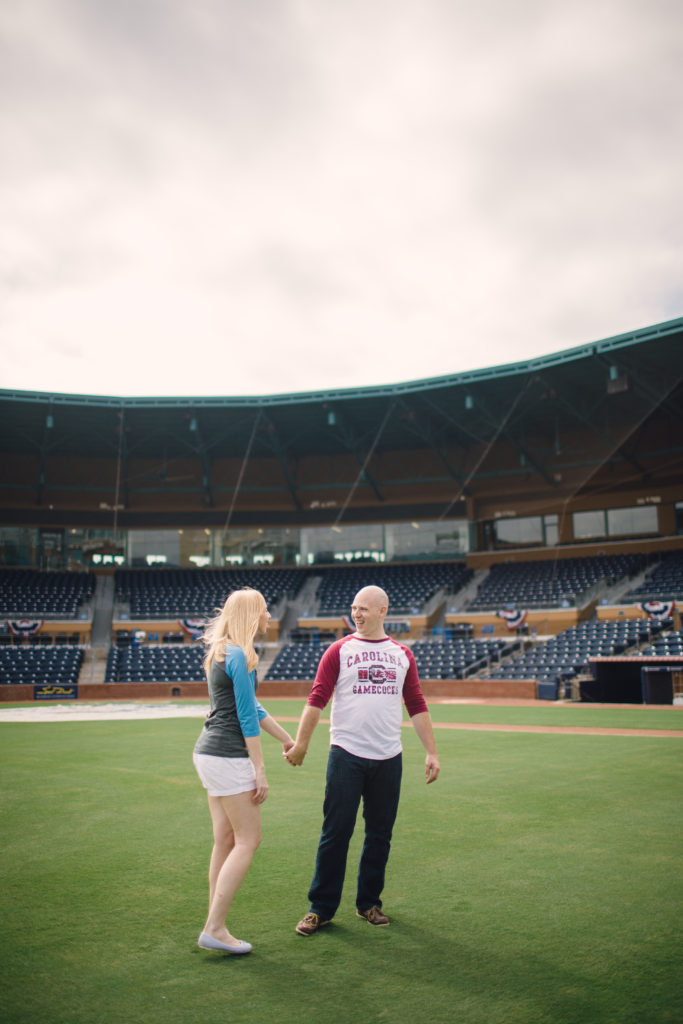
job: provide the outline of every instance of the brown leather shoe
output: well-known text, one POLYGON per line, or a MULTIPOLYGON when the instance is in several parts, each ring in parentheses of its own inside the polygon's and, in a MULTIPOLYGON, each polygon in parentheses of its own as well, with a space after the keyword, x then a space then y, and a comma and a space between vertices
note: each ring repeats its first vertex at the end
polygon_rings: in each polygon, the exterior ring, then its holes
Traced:
POLYGON ((390 922, 389 918, 376 906, 375 906, 363 911, 357 909, 357 916, 363 918, 373 925, 378 926, 388 926, 390 922))
POLYGON ((305 936, 312 935, 321 928, 329 924, 331 921, 322 919, 316 914, 311 912, 306 914, 302 920, 297 925, 295 929, 297 933, 305 936))

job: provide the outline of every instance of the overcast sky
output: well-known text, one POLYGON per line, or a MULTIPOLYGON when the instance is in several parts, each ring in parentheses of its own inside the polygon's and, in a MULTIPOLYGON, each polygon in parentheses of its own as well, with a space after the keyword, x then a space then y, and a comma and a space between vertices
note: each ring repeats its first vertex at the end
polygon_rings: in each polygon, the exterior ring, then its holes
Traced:
POLYGON ((0 388, 115 395, 229 395, 279 393, 378 384, 444 375, 554 352, 683 315, 683 5, 677 0, 154 0, 24 0, 0 6, 0 388))

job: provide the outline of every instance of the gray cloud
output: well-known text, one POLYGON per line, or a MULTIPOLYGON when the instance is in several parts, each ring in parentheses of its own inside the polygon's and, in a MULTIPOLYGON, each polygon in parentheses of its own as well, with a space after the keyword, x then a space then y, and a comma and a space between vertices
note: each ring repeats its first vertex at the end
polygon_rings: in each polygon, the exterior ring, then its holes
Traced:
POLYGON ((578 0, 573 5, 526 0, 477 4, 290 0, 284 3, 68 0, 27 0, 0 13, 0 137, 6 157, 0 167, 3 387, 137 394, 225 393, 319 389, 439 375, 569 347, 681 315, 681 217, 678 197, 683 151, 679 105, 681 8, 669 0, 578 0))

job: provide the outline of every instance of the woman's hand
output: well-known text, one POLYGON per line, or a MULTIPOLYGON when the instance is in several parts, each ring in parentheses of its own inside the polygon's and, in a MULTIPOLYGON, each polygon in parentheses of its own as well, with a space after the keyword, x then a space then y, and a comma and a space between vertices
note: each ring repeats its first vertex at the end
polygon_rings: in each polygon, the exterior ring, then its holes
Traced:
POLYGON ((308 750, 301 744, 297 745, 295 742, 283 755, 290 764, 294 766, 301 766, 308 750))
POLYGON ((283 741, 283 755, 286 759, 287 754, 295 744, 291 737, 288 737, 286 741, 283 741))
POLYGON ((252 799, 256 804, 262 804, 265 800, 268 794, 269 787, 266 778, 264 765, 255 769, 256 778, 255 783, 255 788, 252 799))

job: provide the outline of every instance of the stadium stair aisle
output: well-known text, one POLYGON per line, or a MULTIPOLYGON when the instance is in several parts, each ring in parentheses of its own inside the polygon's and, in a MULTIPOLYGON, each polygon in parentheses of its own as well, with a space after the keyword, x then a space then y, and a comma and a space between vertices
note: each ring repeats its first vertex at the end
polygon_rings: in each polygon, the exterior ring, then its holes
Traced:
POLYGON ((284 616, 280 624, 280 638, 282 639, 289 635, 293 629, 297 627, 299 619, 304 617, 316 609, 316 592, 322 577, 317 575, 308 578, 294 598, 289 600, 284 616))
POLYGON ((111 642, 114 601, 114 580, 112 576, 98 576, 96 584, 93 606, 93 617, 91 643, 95 647, 103 646, 108 647, 111 642))

